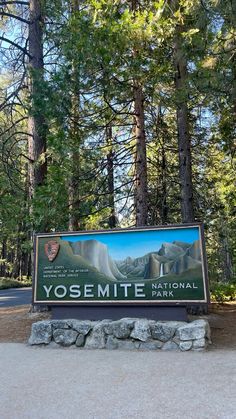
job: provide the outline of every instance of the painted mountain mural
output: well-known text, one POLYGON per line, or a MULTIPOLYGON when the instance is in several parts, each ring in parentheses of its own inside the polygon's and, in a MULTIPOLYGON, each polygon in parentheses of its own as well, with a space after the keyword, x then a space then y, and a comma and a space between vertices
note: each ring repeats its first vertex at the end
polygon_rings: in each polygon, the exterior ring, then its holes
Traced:
POLYGON ((167 280, 169 276, 176 275, 180 276, 185 273, 195 270, 201 272, 201 253, 198 239, 192 243, 188 243, 177 241, 163 243, 159 250, 151 252, 140 257, 132 258, 128 256, 124 260, 118 261, 113 260, 109 253, 108 246, 97 240, 88 240, 84 241, 69 242, 74 255, 78 255, 99 272, 111 280, 116 281, 146 279, 157 279, 165 276, 167 280))
POLYGON ((121 280, 126 279, 126 276, 120 272, 115 262, 113 261, 108 252, 108 247, 104 244, 99 241, 95 240, 87 240, 84 241, 69 242, 71 247, 74 254, 80 256, 87 261, 90 265, 94 267, 101 273, 113 280, 121 280))

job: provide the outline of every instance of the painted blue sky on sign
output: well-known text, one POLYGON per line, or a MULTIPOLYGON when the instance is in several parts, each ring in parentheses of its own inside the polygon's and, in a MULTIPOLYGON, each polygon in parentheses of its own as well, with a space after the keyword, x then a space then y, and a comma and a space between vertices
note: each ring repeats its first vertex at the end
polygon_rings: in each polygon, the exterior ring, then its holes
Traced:
POLYGON ((142 256, 150 252, 155 252, 159 250, 163 242, 173 242, 174 240, 191 243, 199 239, 199 227, 190 227, 188 228, 167 229, 159 230, 150 230, 107 233, 96 233, 86 234, 86 233, 75 235, 64 235, 60 237, 63 240, 72 242, 90 240, 97 240, 108 246, 109 253, 114 260, 122 260, 129 256, 135 258, 142 256))

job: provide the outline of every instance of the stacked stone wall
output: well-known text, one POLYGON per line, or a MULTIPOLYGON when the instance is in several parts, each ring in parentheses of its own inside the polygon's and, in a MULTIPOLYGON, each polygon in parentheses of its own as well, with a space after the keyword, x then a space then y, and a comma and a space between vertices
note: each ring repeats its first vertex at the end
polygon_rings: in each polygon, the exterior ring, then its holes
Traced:
POLYGON ((59 347, 73 347, 89 349, 100 349, 156 350, 201 351, 206 349, 210 341, 210 328, 208 322, 202 319, 193 321, 189 323, 176 321, 156 321, 144 319, 124 318, 116 321, 107 320, 99 321, 84 321, 72 319, 66 320, 57 320, 41 321, 33 324, 29 341, 29 345, 47 345, 59 347))

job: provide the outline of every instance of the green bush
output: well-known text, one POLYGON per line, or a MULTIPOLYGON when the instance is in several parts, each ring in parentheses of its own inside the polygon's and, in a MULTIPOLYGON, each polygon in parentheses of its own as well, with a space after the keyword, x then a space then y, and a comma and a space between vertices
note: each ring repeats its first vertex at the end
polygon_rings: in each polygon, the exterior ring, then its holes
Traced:
POLYGON ((232 301, 236 300, 236 284, 235 282, 231 283, 213 282, 210 286, 211 300, 214 301, 219 302, 232 301))
POLYGON ((28 280, 20 281, 17 280, 4 278, 0 278, 0 290, 2 289, 15 288, 28 287, 32 285, 32 282, 28 280))

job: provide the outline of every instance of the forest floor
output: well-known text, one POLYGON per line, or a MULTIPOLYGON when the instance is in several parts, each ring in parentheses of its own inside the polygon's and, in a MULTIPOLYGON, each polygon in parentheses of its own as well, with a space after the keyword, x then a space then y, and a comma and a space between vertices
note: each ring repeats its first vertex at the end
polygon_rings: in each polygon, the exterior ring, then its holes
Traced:
MULTIPOLYGON (((14 307, 0 308, 0 342, 26 343, 30 335, 31 324, 37 321, 50 319, 50 312, 36 313, 29 313, 29 305, 14 307)), ((212 335, 212 345, 210 346, 210 350, 221 349, 236 349, 236 302, 220 304, 213 303, 210 308, 209 314, 201 317, 207 319, 210 323, 212 335)), ((197 316, 190 316, 192 320, 197 318, 197 316)))

